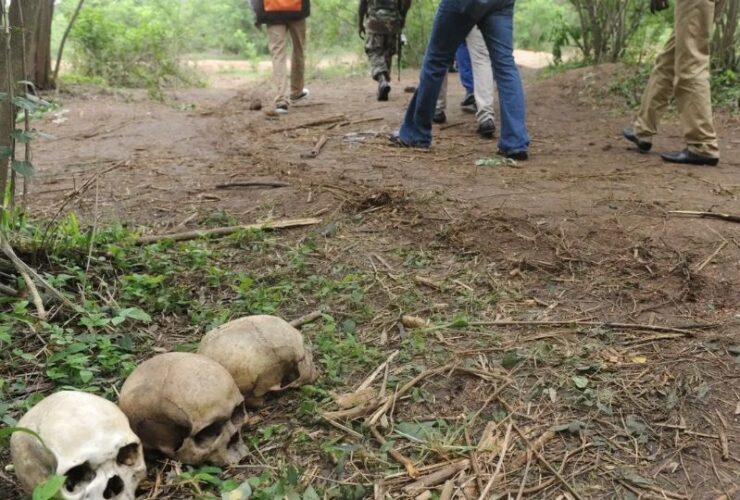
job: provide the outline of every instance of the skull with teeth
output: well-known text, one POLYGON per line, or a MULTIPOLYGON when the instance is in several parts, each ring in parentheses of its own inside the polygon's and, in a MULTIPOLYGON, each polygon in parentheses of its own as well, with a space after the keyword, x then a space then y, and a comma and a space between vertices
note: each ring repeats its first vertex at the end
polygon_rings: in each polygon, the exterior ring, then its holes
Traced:
POLYGON ((206 334, 202 340, 199 349, 200 353, 217 361, 229 371, 250 406, 261 406, 265 395, 270 392, 277 392, 312 382, 317 377, 310 350, 305 346, 303 337, 299 331, 284 320, 275 316, 259 315, 241 318, 225 324, 206 334))
POLYGON ((55 474, 67 476, 60 494, 66 500, 110 499, 117 500, 133 500, 138 483, 147 475, 141 442, 131 429, 126 417, 115 404, 92 394, 70 391, 62 391, 47 397, 32 408, 19 422, 18 426, 34 431, 41 439, 27 433, 15 432, 11 438, 11 454, 17 475, 24 489, 29 493, 51 475, 55 474))
POLYGON ((168 353, 153 357, 138 366, 125 382, 121 391, 119 405, 131 422, 131 427, 141 439, 145 448, 159 451, 169 457, 191 465, 207 462, 219 465, 238 463, 248 452, 241 438, 241 431, 246 417, 243 398, 230 374, 220 365, 207 357, 192 353, 168 353))

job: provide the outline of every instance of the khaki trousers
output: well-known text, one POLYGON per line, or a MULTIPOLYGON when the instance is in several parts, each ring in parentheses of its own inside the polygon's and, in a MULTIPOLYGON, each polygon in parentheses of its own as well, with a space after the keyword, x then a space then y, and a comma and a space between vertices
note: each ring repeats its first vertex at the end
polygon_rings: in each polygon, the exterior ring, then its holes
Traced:
POLYGON ((657 133, 660 115, 666 110, 672 97, 676 98, 683 133, 689 150, 698 154, 709 157, 719 157, 718 143, 712 115, 710 81, 710 43, 715 11, 715 0, 676 0, 674 31, 656 62, 651 74, 634 127, 638 137, 649 142, 651 137, 657 133))
POLYGON ((273 83, 277 90, 275 101, 276 105, 288 105, 291 97, 298 97, 304 89, 305 65, 306 21, 300 20, 283 24, 267 25, 267 29, 269 48, 272 57, 273 83), (290 80, 288 79, 287 62, 287 40, 289 34, 292 44, 290 80))
MULTIPOLYGON (((477 110, 476 117, 479 124, 487 120, 495 121, 494 94, 496 88, 494 79, 491 59, 484 39, 480 30, 476 25, 466 37, 466 42, 470 54, 474 85, 474 94, 477 110)), ((436 112, 445 111, 447 107, 447 96, 448 76, 446 75, 443 81, 441 91, 436 106, 436 112)))

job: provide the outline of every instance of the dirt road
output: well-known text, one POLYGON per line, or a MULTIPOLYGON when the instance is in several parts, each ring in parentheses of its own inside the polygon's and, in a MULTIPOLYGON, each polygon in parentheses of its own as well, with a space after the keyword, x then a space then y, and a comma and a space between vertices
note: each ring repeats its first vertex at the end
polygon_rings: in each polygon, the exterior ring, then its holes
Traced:
MULTIPOLYGON (((141 225, 152 234, 195 226, 206 215, 222 211, 245 223, 270 218, 316 216, 339 226, 342 240, 350 243, 338 258, 351 267, 368 268, 368 255, 380 255, 390 273, 404 264, 399 249, 427 255, 426 277, 439 281, 466 273, 472 286, 499 296, 482 314, 487 318, 545 321, 622 322, 671 326, 717 325, 689 340, 643 339, 658 367, 670 369, 669 380, 704 381, 712 389, 708 400, 681 407, 692 426, 705 427, 704 406, 734 414, 740 370, 722 349, 740 343, 740 225, 731 222, 673 216, 671 210, 698 210, 740 214, 740 119, 719 113, 716 121, 722 141, 722 161, 719 169, 664 165, 657 153, 639 156, 620 136, 621 127, 629 122, 629 110, 603 92, 616 68, 609 66, 572 71, 543 81, 527 70, 528 119, 533 140, 531 161, 514 166, 476 166, 477 160, 493 156, 496 143, 476 138, 474 118, 451 106, 448 125, 435 128, 435 142, 430 152, 390 148, 385 136, 398 125, 410 96, 401 89, 416 82, 412 71, 395 85, 389 103, 375 103, 373 82, 364 77, 311 82, 311 99, 278 118, 248 109, 252 99, 266 100, 264 84, 248 84, 239 88, 177 91, 166 104, 151 102, 142 96, 83 91, 64 96, 65 113, 47 117, 36 126, 59 137, 38 147, 35 160, 41 170, 31 189, 31 212, 52 215, 60 210, 76 209, 88 223, 96 218, 141 225), (289 184, 279 188, 219 188, 215 186, 245 180, 276 180, 289 184), (305 156, 323 136, 329 140, 315 159, 305 156)), ((738 478, 737 458, 714 465, 702 444, 687 457, 689 473, 702 481, 670 476, 660 484, 703 498, 709 490, 717 496, 728 490, 711 482, 714 473, 726 482, 738 478)), ((677 121, 670 116, 653 149, 658 152, 683 147, 677 121)), ((670 459, 651 466, 651 473, 662 475, 670 459)), ((737 413, 730 429, 731 441, 738 444, 737 413)), ((463 98, 457 86, 452 86, 451 103, 463 98)), ((652 397, 649 391, 629 398, 652 397)))

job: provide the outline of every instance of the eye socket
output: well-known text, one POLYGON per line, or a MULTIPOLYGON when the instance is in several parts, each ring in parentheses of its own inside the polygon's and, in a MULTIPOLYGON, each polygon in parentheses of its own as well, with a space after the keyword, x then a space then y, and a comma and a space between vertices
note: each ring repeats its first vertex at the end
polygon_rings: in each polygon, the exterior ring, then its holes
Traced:
POLYGON ((102 496, 106 499, 111 499, 116 497, 124 491, 125 485, 122 479, 118 476, 113 476, 108 482, 102 496))
POLYGON ((196 434, 193 439, 195 443, 198 447, 207 447, 214 443, 222 433, 225 423, 224 421, 219 421, 211 424, 196 434))
POLYGON ((244 425, 246 415, 246 411, 244 403, 238 405, 234 410, 230 419, 232 424, 240 428, 244 425))
POLYGON ((140 450, 138 443, 132 443, 125 446, 120 449, 117 456, 117 462, 119 465, 132 466, 138 461, 140 450))
POLYGON ((241 440, 241 437, 240 432, 236 432, 230 439, 227 448, 232 450, 237 448, 241 440))
POLYGON ((71 493, 91 482, 94 478, 96 474, 88 462, 83 462, 85 463, 76 466, 70 469, 64 474, 67 478, 64 486, 67 491, 71 493))

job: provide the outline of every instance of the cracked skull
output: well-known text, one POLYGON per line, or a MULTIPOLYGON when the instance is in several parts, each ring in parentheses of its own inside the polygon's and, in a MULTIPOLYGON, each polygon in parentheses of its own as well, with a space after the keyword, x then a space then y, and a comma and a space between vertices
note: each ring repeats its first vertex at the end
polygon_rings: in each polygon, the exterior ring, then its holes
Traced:
POLYGON ((115 404, 95 395, 80 392, 62 391, 47 397, 32 408, 19 422, 19 427, 30 429, 39 435, 42 441, 28 433, 16 432, 11 439, 11 454, 17 475, 24 489, 29 493, 37 486, 54 474, 67 476, 60 494, 65 500, 96 500, 101 499, 134 500, 137 484, 147 475, 141 442, 131 429, 126 417, 115 404))
POLYGON ((225 324, 206 334, 200 344, 199 352, 217 361, 229 371, 250 406, 260 406, 266 393, 280 391, 312 382, 317 377, 310 350, 305 346, 302 334, 283 319, 272 316, 260 315, 241 318, 225 324))
POLYGON ((248 452, 241 438, 241 429, 245 421, 244 400, 230 374, 220 365, 207 357, 191 353, 168 353, 153 357, 138 366, 125 382, 121 391, 119 405, 131 422, 131 427, 141 439, 147 449, 157 450, 169 457, 191 465, 207 462, 219 465, 238 463, 248 452))

